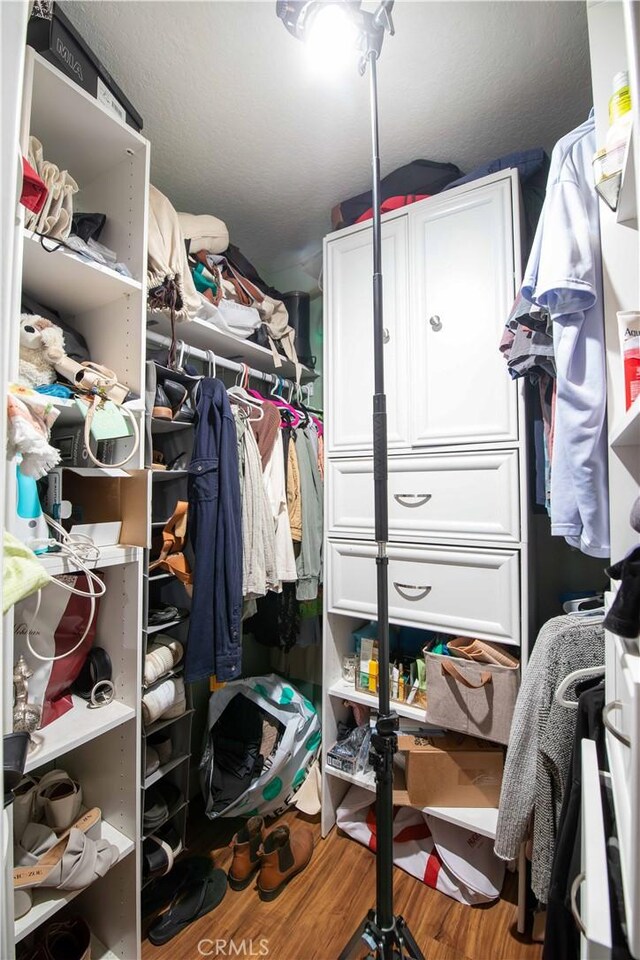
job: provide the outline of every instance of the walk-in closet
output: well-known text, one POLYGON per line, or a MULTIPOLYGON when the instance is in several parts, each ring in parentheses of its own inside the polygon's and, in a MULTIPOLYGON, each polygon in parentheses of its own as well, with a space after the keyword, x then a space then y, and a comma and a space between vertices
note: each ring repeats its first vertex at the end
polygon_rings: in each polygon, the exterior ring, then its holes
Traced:
POLYGON ((0 918, 0 960, 165 960, 240 957, 310 960, 640 960, 640 257, 637 186, 640 181, 640 2, 622 0, 6 0, 0 4, 2 162, 0 356, 3 539, 0 703, 4 784, 0 918))

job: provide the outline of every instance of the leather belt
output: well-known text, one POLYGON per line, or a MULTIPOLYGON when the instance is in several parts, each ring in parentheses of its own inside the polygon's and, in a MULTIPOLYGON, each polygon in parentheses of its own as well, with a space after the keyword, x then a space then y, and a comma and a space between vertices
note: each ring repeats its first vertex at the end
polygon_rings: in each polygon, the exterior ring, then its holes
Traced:
POLYGON ((115 688, 112 679, 112 666, 110 658, 106 650, 100 647, 93 647, 90 652, 78 676, 72 685, 72 691, 85 700, 89 701, 89 706, 94 708, 103 706, 111 702, 115 695, 115 688))

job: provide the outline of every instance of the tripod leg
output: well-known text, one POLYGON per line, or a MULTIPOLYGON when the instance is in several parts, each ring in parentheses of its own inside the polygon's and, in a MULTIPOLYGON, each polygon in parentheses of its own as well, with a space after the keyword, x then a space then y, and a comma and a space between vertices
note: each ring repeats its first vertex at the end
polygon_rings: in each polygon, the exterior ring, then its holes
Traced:
POLYGON ((398 917, 396 921, 396 928, 399 942, 401 946, 401 951, 400 956, 410 958, 410 960, 425 960, 424 956, 407 925, 402 917, 398 917))
POLYGON ((339 955, 338 960, 353 960, 354 952, 358 946, 363 944, 363 936, 372 919, 373 911, 369 913, 356 930, 352 937, 339 955))

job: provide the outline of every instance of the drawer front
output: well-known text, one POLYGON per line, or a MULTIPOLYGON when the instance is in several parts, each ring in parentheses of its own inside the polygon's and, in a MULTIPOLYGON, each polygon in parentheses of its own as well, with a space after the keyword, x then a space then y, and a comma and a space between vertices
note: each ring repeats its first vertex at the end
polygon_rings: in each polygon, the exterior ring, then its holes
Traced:
POLYGON ((605 710, 606 740, 610 768, 620 852, 624 896, 628 927, 630 949, 634 956, 640 955, 640 864, 637 853, 640 836, 640 659, 637 642, 606 633, 607 664, 607 706, 605 710))
POLYGON ((582 772, 581 825, 581 872, 572 891, 572 909, 581 930, 580 960, 606 960, 611 954, 611 924, 609 904, 608 874, 601 790, 595 741, 583 739, 581 750, 582 772))
MULTIPOLYGON (((389 539, 399 541, 450 540, 518 542, 520 535, 518 451, 503 451, 390 458, 388 472, 389 539)), ((330 536, 373 539, 374 494, 372 460, 352 459, 329 461, 328 527, 330 536)))
MULTIPOLYGON (((516 550, 473 549, 450 547, 389 547, 389 617, 392 622, 516 644, 520 643, 519 589, 519 554, 516 550)), ((327 555, 328 611, 375 619, 377 614, 376 599, 376 546, 368 543, 329 541, 327 555)))

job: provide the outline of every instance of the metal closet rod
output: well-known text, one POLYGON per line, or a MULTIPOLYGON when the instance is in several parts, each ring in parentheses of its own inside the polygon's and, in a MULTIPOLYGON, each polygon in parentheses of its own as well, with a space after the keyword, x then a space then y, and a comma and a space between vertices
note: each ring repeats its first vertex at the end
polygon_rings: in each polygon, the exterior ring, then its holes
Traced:
MULTIPOLYGON (((220 357, 213 351, 208 352, 199 348, 187 345, 186 350, 187 355, 201 360, 207 363, 211 361, 213 355, 216 367, 221 367, 236 372, 240 372, 244 369, 243 364, 224 357, 220 357)), ((270 383, 277 384, 279 381, 291 388, 295 388, 294 382, 285 378, 248 367, 249 376, 270 383)), ((147 330, 146 335, 147 342, 156 346, 169 348, 171 344, 170 339, 160 334, 147 330)), ((307 391, 307 400, 312 394, 312 385, 308 384, 300 388, 307 391)), ((182 342, 178 339, 178 345, 182 342)))

